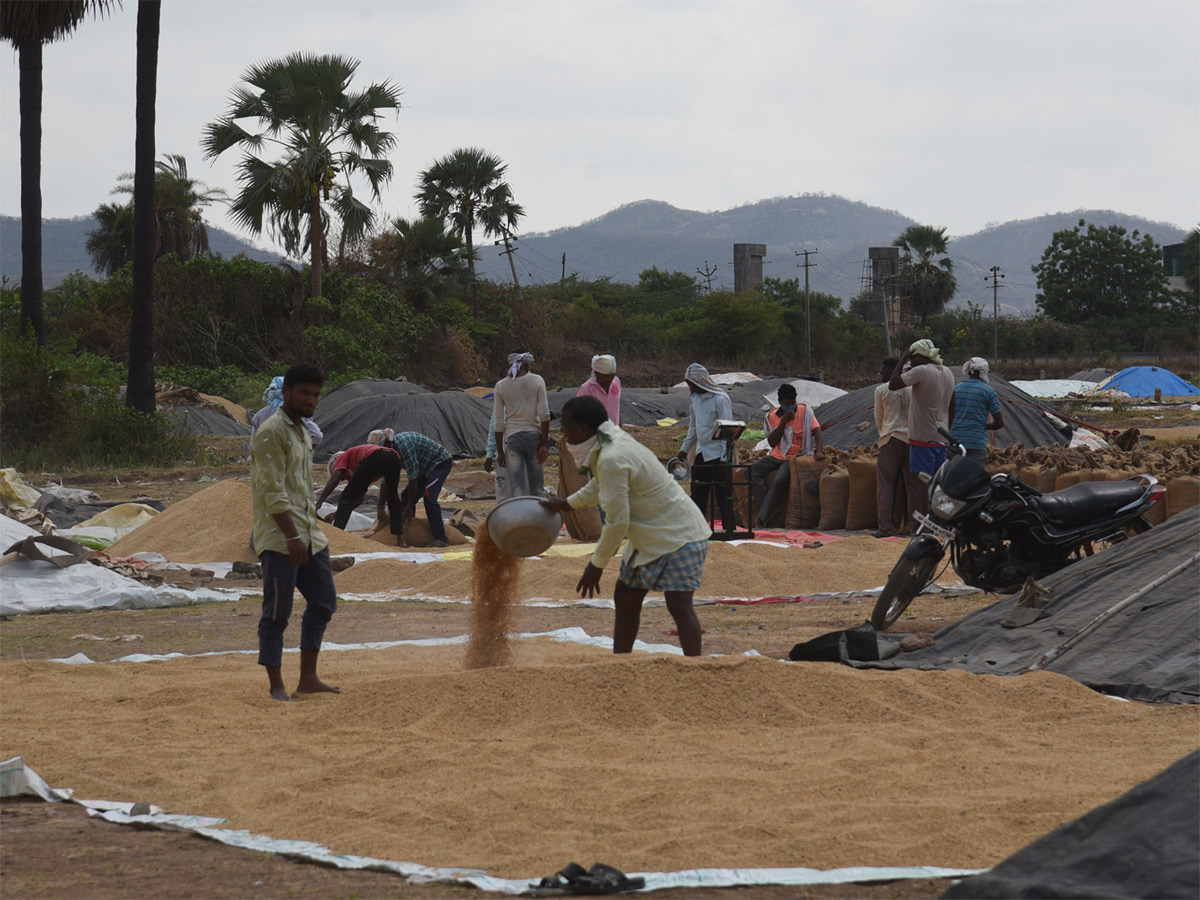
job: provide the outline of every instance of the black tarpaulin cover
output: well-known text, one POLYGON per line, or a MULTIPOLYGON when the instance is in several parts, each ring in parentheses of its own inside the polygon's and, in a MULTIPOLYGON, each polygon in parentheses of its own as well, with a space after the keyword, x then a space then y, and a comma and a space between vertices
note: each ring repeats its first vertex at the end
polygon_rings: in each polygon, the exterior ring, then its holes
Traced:
POLYGON ((942 898, 1185 898, 1191 900, 1200 896, 1200 750, 1182 759, 1152 779, 1029 844, 987 872, 963 880, 942 894, 942 898))
MULTIPOLYGON (((1024 672, 1118 603, 1161 578, 1147 593, 1105 621, 1041 669, 1062 674, 1104 693, 1135 700, 1200 704, 1200 507, 1193 506, 1145 533, 1041 579, 1041 584, 1052 592, 1045 617, 1026 625, 1009 629, 1001 624, 1011 613, 1017 595, 1009 596, 934 633, 934 646, 873 661, 842 658, 847 664, 865 668, 963 669, 981 674, 1014 675, 1024 672)), ((881 658, 894 648, 895 634, 879 635, 881 658)))

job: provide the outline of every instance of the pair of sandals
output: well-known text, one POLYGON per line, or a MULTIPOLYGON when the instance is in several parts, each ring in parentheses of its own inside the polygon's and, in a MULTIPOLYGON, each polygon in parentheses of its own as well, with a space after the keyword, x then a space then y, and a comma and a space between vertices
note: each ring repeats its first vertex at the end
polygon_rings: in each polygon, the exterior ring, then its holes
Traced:
POLYGON ((645 879, 641 877, 631 878, 613 867, 599 863, 594 864, 590 870, 585 869, 579 864, 571 862, 553 876, 544 878, 531 886, 533 895, 546 896, 568 893, 588 895, 598 895, 636 891, 645 888, 645 879))

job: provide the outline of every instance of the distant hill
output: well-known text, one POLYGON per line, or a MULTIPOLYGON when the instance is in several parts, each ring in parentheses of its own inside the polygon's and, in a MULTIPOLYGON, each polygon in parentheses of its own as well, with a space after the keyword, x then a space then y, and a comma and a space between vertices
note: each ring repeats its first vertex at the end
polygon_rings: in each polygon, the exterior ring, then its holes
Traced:
MULTIPOLYGON (((687 211, 656 200, 637 201, 577 226, 520 236, 515 246, 518 276, 524 283, 554 282, 562 277, 564 252, 566 274, 589 278, 611 276, 615 281, 635 283, 640 272, 651 267, 699 276, 698 269, 716 267, 713 288, 732 288, 732 244, 761 242, 767 246, 763 274, 782 279, 805 278, 796 251, 816 249, 809 272, 811 289, 848 299, 861 293, 868 247, 887 246, 915 220, 900 213, 835 196, 808 194, 751 203, 721 212, 687 211)), ((1073 227, 1080 218, 1100 226, 1116 224, 1151 235, 1160 245, 1181 242, 1187 233, 1177 226, 1107 210, 1079 210, 993 225, 973 235, 953 236, 948 252, 955 263, 960 288, 953 306, 963 306, 969 301, 991 309, 993 292, 985 277, 996 264, 1004 275, 998 294, 1002 312, 1029 314, 1035 312, 1036 279, 1031 271, 1056 232, 1073 227)), ((509 262, 494 246, 481 244, 480 275, 496 282, 511 282, 509 262)))
MULTIPOLYGON (((764 275, 782 279, 805 279, 797 251, 816 250, 809 273, 811 289, 849 300, 861 292, 868 247, 888 245, 915 220, 897 212, 836 196, 809 194, 758 201, 715 213, 685 210, 652 199, 631 203, 577 226, 520 236, 515 245, 517 272, 523 284, 557 282, 565 272, 587 279, 609 277, 618 282, 636 283, 640 272, 651 267, 702 277, 698 271, 708 266, 714 289, 733 288, 732 249, 734 243, 765 243, 764 275)), ((1054 232, 1073 227, 1080 218, 1100 226, 1116 224, 1148 234, 1162 245, 1183 241, 1186 231, 1177 226, 1108 210, 1080 210, 994 225, 972 235, 953 236, 949 249, 960 283, 954 306, 975 303, 990 311, 993 291, 985 278, 996 264, 1004 275, 998 296, 1002 312, 1029 314, 1035 311, 1036 282, 1030 267, 1039 261, 1054 232)), ((84 248, 86 233, 96 227, 91 217, 46 220, 43 233, 45 282, 51 287, 75 269, 94 274, 84 248)), ((21 268, 19 218, 0 216, 0 270, 12 283, 19 280, 21 268)), ((278 255, 257 248, 227 232, 210 227, 210 243, 214 251, 228 258, 240 253, 268 262, 279 261, 278 255)), ((512 278, 508 260, 492 242, 479 242, 478 275, 494 282, 509 283, 512 278)))
MULTIPOLYGON (((93 268, 85 248, 87 234, 98 226, 96 220, 88 215, 69 219, 48 219, 43 221, 43 279, 45 288, 56 287, 67 275, 80 270, 91 277, 101 277, 93 268)), ((12 216, 0 216, 0 275, 8 279, 10 285, 20 282, 22 268, 20 218, 12 216)), ((242 253, 249 258, 272 263, 282 259, 278 254, 259 249, 227 232, 210 226, 208 230, 210 247, 213 252, 225 258, 232 258, 242 253)))

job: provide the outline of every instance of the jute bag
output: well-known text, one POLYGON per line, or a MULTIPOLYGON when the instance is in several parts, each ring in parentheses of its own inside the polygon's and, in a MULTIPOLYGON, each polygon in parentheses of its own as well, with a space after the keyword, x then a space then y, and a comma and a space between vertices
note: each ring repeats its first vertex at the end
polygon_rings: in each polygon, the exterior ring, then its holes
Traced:
POLYGON ((877 464, 875 458, 862 458, 848 461, 847 466, 849 477, 849 498, 846 513, 845 529, 850 530, 864 530, 876 528, 878 521, 876 472, 877 464))
POLYGON ((1184 476, 1170 479, 1166 484, 1167 493, 1159 505, 1165 502, 1167 519, 1174 516, 1193 506, 1200 505, 1200 476, 1184 476))
MULTIPOLYGON (((571 538, 583 542, 595 541, 599 538, 602 528, 599 511, 596 507, 573 509, 563 514, 564 523, 571 538)), ((557 495, 564 498, 583 487, 587 482, 587 477, 579 473, 574 459, 567 448, 566 438, 560 438, 558 443, 559 453, 559 481, 557 489, 557 495)))
POLYGON ((817 528, 821 531, 845 529, 846 511, 849 499, 850 485, 849 475, 846 469, 841 467, 829 467, 821 473, 819 481, 820 505, 821 513, 817 528))
POLYGON ((828 460, 817 461, 813 457, 798 454, 790 460, 790 472, 791 482, 786 527, 790 529, 812 530, 818 527, 820 519, 820 492, 819 481, 821 472, 828 467, 828 460))

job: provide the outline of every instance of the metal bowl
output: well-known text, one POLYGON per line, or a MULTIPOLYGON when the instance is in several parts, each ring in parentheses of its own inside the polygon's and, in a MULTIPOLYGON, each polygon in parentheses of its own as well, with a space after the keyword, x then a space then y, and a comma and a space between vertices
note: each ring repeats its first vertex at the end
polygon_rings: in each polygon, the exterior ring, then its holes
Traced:
POLYGON ((486 518, 485 524, 492 541, 506 553, 512 556, 525 557, 537 555, 548 549, 555 541, 563 525, 563 519, 561 514, 541 504, 536 496, 519 496, 503 500, 493 508, 486 518))
POLYGON ((687 461, 678 457, 674 457, 666 462, 666 468, 669 474, 678 482, 686 481, 690 476, 691 467, 687 461))

